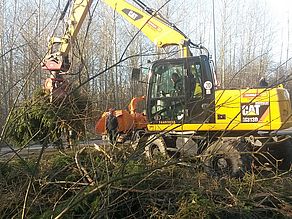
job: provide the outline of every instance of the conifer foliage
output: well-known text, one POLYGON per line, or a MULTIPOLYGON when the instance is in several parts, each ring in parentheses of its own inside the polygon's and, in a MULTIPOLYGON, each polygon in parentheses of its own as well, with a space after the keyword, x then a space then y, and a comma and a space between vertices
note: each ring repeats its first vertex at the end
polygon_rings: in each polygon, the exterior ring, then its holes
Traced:
POLYGON ((41 89, 36 90, 36 91, 31 99, 25 100, 12 110, 5 134, 9 143, 20 146, 23 146, 30 143, 36 143, 38 142, 46 146, 50 141, 62 147, 62 136, 68 140, 69 136, 75 138, 79 137, 85 134, 85 129, 84 125, 85 117, 89 108, 88 98, 78 92, 72 92, 72 94, 67 96, 63 99, 52 102, 50 102, 49 96, 41 89))

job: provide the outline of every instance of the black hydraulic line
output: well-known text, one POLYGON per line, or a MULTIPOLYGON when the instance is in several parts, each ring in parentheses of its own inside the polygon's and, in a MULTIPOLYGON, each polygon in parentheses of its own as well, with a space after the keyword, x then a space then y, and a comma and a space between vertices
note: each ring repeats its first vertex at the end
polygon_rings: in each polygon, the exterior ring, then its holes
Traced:
MULTIPOLYGON (((152 16, 153 16, 166 24, 170 27, 174 29, 187 38, 187 36, 178 28, 177 27, 174 23, 172 23, 165 18, 157 11, 153 9, 152 9, 149 7, 144 3, 140 0, 131 0, 134 2, 140 7, 152 16), (158 16, 154 15, 157 14, 158 16)), ((167 4, 170 0, 167 2, 166 2, 167 4)))
MULTIPOLYGON (((147 6, 147 5, 140 0, 131 0, 134 2, 140 7, 152 16, 153 16, 161 21, 165 23, 170 27, 177 31, 181 34, 187 39, 189 38, 173 23, 172 23, 166 19, 156 11, 147 6), (157 14, 159 16, 156 16, 156 12, 157 14)), ((203 50, 207 53, 208 59, 209 57, 209 52, 207 48, 203 46, 198 44, 194 44, 193 42, 189 41, 189 45, 196 49, 203 50)), ((169 2, 171 0, 167 1, 169 2)))
POLYGON ((144 9, 144 8, 148 8, 148 6, 141 1, 139 0, 133 0, 133 2, 134 2, 140 6, 140 7, 144 9))
POLYGON ((62 12, 59 19, 60 21, 64 19, 65 16, 70 4, 72 1, 73 0, 68 0, 63 11, 62 12))
POLYGON ((139 8, 140 7, 148 13, 151 14, 153 14, 154 10, 153 12, 153 9, 152 9, 146 5, 146 4, 139 0, 133 0, 133 2, 135 2, 138 6, 139 4, 139 8))
POLYGON ((202 51, 203 49, 206 53, 208 58, 209 58, 209 54, 210 56, 208 49, 205 47, 199 44, 196 44, 190 41, 190 45, 193 46, 191 47, 202 51))
POLYGON ((71 0, 67 0, 67 2, 64 9, 61 14, 59 19, 57 21, 54 28, 53 29, 52 34, 51 32, 51 37, 54 36, 56 30, 60 23, 64 18, 69 7, 71 2, 73 1, 71 0))

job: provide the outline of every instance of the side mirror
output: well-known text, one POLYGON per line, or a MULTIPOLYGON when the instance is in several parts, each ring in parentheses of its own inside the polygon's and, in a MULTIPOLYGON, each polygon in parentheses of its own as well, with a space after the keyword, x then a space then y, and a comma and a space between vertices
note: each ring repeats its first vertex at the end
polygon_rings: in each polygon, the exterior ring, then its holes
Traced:
POLYGON ((141 69, 139 68, 133 68, 132 71, 131 80, 134 81, 139 81, 141 77, 141 69))

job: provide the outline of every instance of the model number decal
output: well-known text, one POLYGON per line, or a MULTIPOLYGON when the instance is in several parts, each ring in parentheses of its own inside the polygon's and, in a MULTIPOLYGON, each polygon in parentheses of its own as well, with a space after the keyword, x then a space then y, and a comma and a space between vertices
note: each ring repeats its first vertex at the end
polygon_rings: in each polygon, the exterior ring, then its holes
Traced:
POLYGON ((257 123, 258 121, 258 117, 243 117, 242 122, 245 123, 257 123))

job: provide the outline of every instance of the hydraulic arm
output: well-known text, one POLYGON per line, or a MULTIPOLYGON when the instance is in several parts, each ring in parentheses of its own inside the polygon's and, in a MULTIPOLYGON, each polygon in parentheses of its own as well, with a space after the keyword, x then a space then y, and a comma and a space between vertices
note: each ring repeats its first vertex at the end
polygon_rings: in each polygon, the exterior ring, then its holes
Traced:
MULTIPOLYGON (((63 36, 59 38, 54 36, 50 38, 48 46, 48 51, 43 61, 43 69, 51 71, 50 72, 51 77, 46 80, 44 88, 51 96, 53 101, 55 91, 57 96, 64 96, 66 87, 68 87, 63 77, 70 69, 70 61, 68 56, 73 42, 76 38, 93 2, 93 0, 73 0, 72 6, 68 23, 63 36)), ((137 0, 134 1, 145 10, 141 10, 124 0, 103 0, 103 2, 110 6, 133 25, 146 35, 157 47, 164 48, 168 46, 175 45, 179 47, 181 52, 181 57, 188 57, 192 55, 189 48, 191 42, 176 26, 165 19, 156 11, 149 8, 141 2, 137 0)), ((60 20, 63 19, 71 1, 68 1, 60 20)))
MULTIPOLYGON (((88 13, 93 0, 74 0, 71 13, 64 35, 60 38, 54 36, 50 38, 48 46, 48 51, 43 61, 43 69, 52 71, 56 74, 63 72, 68 72, 70 65, 69 61, 68 56, 72 43, 75 39, 83 23, 85 18, 88 13)), ((61 19, 63 18, 65 13, 69 6, 70 1, 69 0, 61 17, 61 19)))
MULTIPOLYGON (((157 12, 147 7, 144 11, 140 10, 131 4, 124 0, 102 0, 104 2, 115 10, 147 36, 157 47, 162 48, 172 45, 178 45, 181 49, 181 57, 187 57, 191 55, 189 48, 190 41, 176 26, 165 19, 157 12)), ((43 69, 53 71, 57 73, 68 71, 70 66, 68 56, 72 43, 75 39, 82 25, 91 5, 92 5, 93 0, 74 0, 71 11, 71 14, 65 31, 63 36, 59 38, 54 36, 50 38, 48 46, 48 51, 46 56, 43 61, 43 69)))
MULTIPOLYGON (((50 71, 50 78, 47 78, 44 85, 44 89, 50 96, 51 103, 55 99, 64 97, 69 89, 69 85, 62 76, 69 71, 70 67, 70 63, 68 55, 70 51, 73 42, 76 38, 87 14, 92 3, 92 0, 74 0, 71 10, 70 17, 67 26, 63 35, 61 38, 54 36, 50 38, 48 46, 48 51, 42 63, 42 68, 50 71)), ((62 21, 71 1, 68 1, 60 19, 62 21)))

